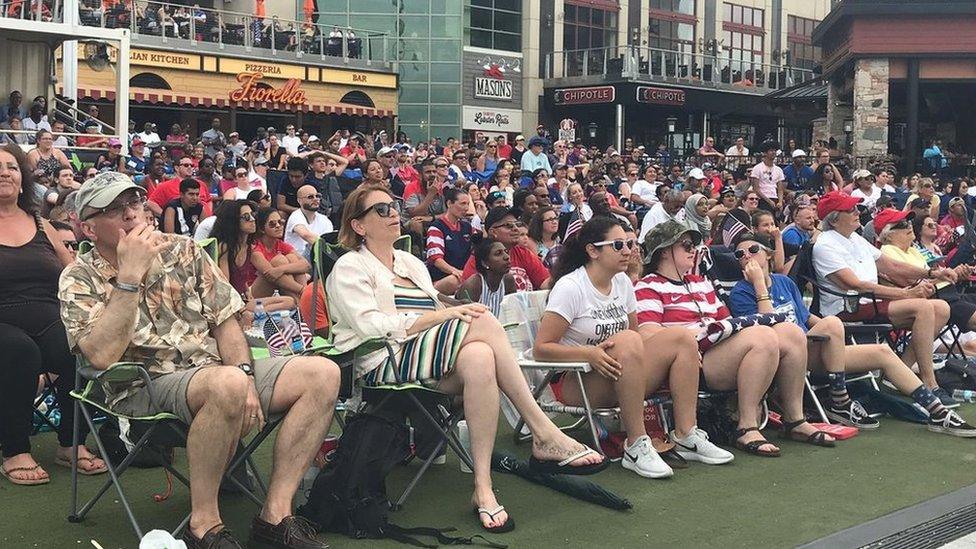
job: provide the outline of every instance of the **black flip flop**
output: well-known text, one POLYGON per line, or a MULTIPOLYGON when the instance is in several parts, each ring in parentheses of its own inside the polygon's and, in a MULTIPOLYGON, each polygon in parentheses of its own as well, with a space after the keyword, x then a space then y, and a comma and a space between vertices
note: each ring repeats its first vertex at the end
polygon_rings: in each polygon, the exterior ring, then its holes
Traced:
POLYGON ((509 515, 505 523, 499 526, 493 527, 486 527, 480 519, 481 514, 487 514, 493 522, 495 520, 495 516, 505 510, 504 506, 499 505, 499 506, 492 510, 481 508, 473 509, 473 512, 482 528, 486 531, 493 534, 501 534, 510 532, 515 529, 515 522, 513 517, 509 515))
POLYGON ((529 460, 529 468, 534 472, 544 474, 591 475, 602 471, 609 466, 609 460, 605 459, 601 463, 579 466, 574 466, 570 465, 573 461, 594 454, 598 453, 592 449, 588 447, 563 460, 558 462, 546 460, 541 460, 533 456, 529 460))
POLYGON ((783 422, 783 437, 787 438, 794 441, 810 444, 815 446, 832 448, 836 446, 835 440, 827 440, 828 433, 818 430, 808 435, 793 432, 796 428, 806 422, 805 418, 794 422, 783 422))
POLYGON ((761 432, 758 427, 741 428, 736 431, 736 437, 735 446, 739 449, 753 455, 764 457, 780 457, 780 450, 771 451, 761 449, 762 446, 772 443, 765 439, 755 440, 747 443, 741 442, 737 439, 752 431, 761 432))

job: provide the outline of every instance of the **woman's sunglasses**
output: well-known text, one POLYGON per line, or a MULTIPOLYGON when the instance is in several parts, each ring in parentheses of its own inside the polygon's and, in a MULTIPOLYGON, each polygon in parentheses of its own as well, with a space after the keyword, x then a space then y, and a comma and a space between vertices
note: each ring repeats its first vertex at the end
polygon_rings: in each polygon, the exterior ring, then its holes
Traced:
POLYGON ((901 221, 894 224, 890 227, 894 230, 904 230, 910 228, 911 228, 911 224, 907 221, 901 221))
POLYGON ((246 222, 251 222, 255 220, 254 214, 250 213, 245 213, 240 216, 240 220, 246 222))
POLYGON ((689 253, 694 252, 697 246, 692 240, 688 239, 683 239, 677 243, 685 252, 689 253))
POLYGON ((354 217, 354 219, 360 219, 372 211, 376 212, 378 216, 385 218, 390 217, 392 211, 395 211, 396 203, 392 201, 388 203, 377 203, 368 207, 354 217))
POLYGON ((593 243, 594 247, 611 246, 615 251, 619 252, 622 251, 625 245, 629 249, 635 249, 637 245, 635 239, 628 239, 626 240, 620 239, 603 241, 593 243))
POLYGON ((278 227, 283 226, 283 222, 279 220, 271 220, 266 222, 266 227, 274 228, 278 227))
POLYGON ((738 260, 742 260, 746 255, 746 251, 751 256, 758 254, 762 250, 766 249, 765 247, 759 244, 754 244, 745 249, 739 249, 734 251, 734 257, 738 260))

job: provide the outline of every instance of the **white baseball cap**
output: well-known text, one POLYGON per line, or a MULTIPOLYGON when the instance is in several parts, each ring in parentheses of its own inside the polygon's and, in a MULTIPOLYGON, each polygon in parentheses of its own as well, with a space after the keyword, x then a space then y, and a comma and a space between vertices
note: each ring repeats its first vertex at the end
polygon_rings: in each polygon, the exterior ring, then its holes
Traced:
POLYGON ((807 156, 807 154, 804 150, 800 149, 796 149, 790 154, 792 154, 792 158, 805 157, 807 156))
POLYGON ((698 180, 703 179, 707 179, 702 169, 698 168, 694 168, 689 171, 687 178, 689 178, 698 180))

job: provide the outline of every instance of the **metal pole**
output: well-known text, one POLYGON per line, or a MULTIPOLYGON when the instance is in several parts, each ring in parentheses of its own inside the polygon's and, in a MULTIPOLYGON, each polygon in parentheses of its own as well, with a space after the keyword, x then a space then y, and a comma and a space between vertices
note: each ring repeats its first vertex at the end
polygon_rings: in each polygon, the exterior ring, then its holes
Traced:
POLYGON ((115 130, 119 135, 122 146, 122 154, 128 154, 128 137, 127 132, 129 116, 129 90, 130 66, 128 61, 130 57, 130 38, 128 30, 123 30, 123 36, 118 45, 118 61, 116 65, 116 111, 115 130))
POLYGON ((625 112, 623 103, 618 103, 615 105, 616 113, 615 142, 615 147, 618 152, 622 150, 624 139, 624 116, 625 112))
MULTIPOLYGON (((914 171, 918 160, 919 138, 919 59, 909 59, 907 70, 907 112, 905 144, 906 148, 904 155, 906 162, 903 173, 914 171)), ((857 99, 855 96, 855 104, 857 99)))

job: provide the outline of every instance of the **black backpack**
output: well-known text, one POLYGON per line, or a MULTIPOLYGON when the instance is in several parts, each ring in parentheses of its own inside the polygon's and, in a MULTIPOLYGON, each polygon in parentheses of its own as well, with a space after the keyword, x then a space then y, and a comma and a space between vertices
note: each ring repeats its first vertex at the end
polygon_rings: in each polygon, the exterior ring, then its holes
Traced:
MULTIPOLYGON (((409 432, 405 424, 367 413, 359 413, 348 422, 340 439, 333 461, 318 474, 309 493, 307 503, 297 509, 296 513, 316 523, 321 531, 337 533, 358 539, 377 539, 386 538, 420 547, 437 547, 417 540, 410 535, 421 535, 435 537, 439 543, 447 545, 470 545, 474 538, 456 538, 444 534, 454 528, 402 528, 388 521, 390 506, 386 491, 385 480, 392 469, 410 457, 409 432)), ((493 547, 506 547, 488 542, 493 547)))

